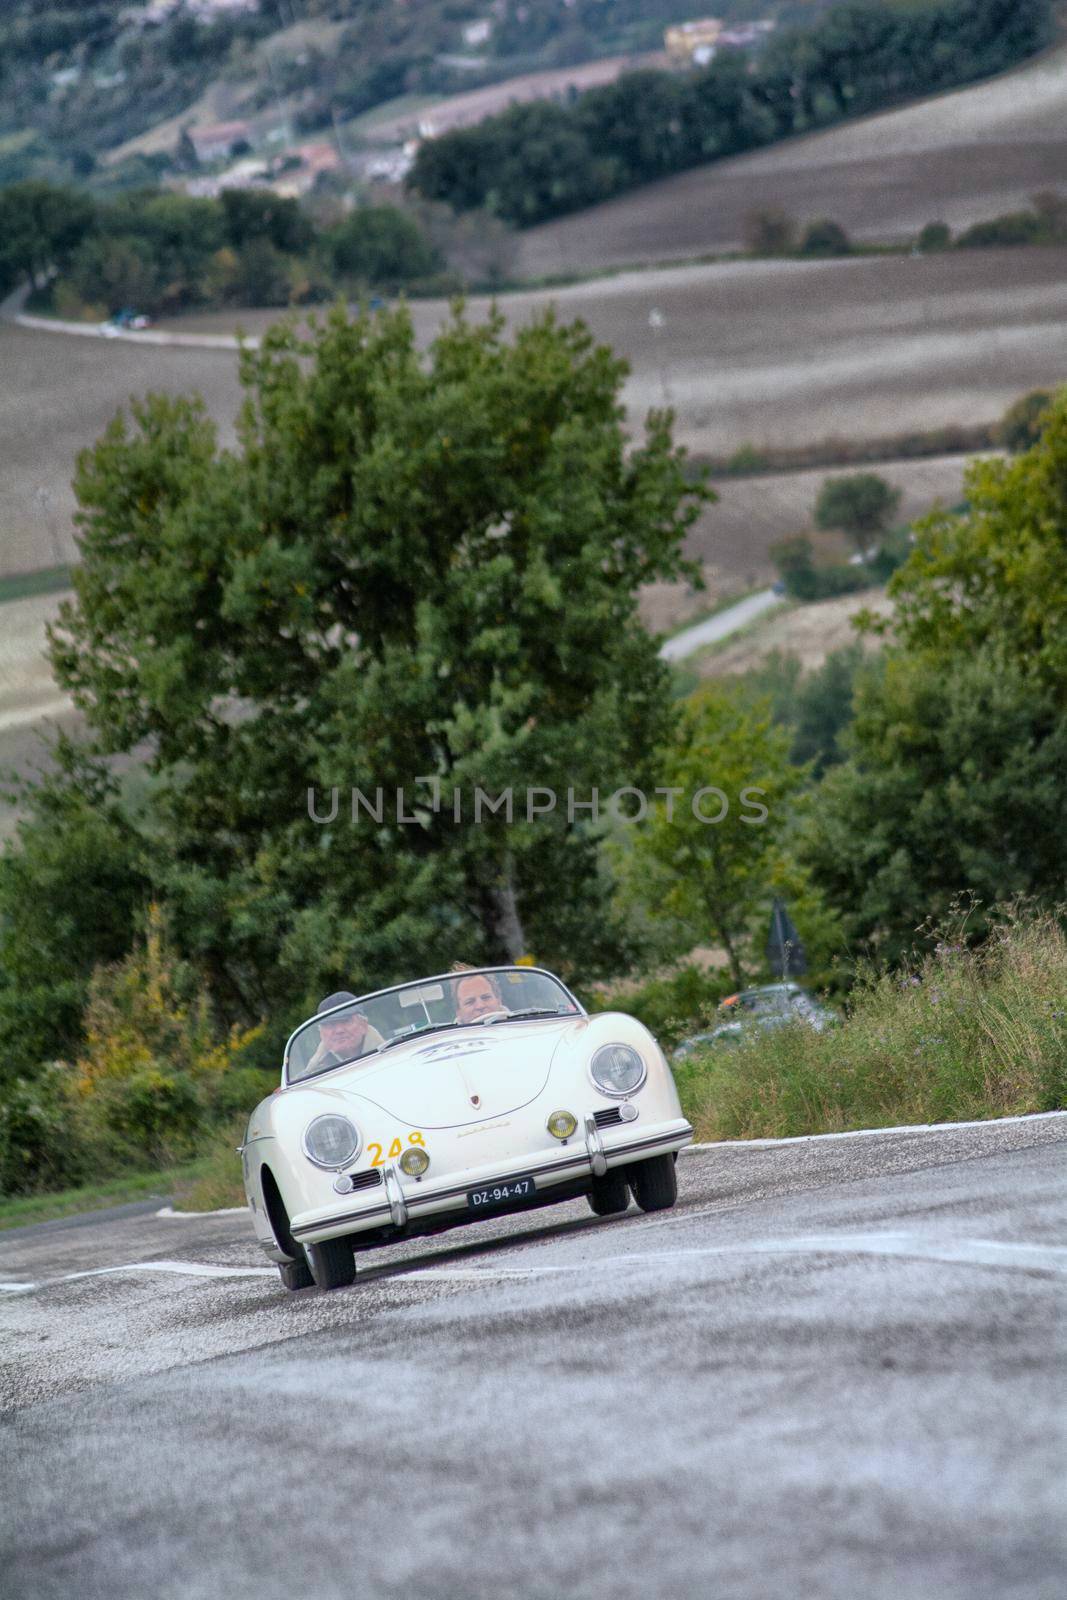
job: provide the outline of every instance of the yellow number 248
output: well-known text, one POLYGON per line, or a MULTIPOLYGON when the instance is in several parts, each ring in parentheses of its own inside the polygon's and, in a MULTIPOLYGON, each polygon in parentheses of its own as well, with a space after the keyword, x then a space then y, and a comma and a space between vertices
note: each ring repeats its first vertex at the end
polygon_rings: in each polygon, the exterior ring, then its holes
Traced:
MULTIPOLYGON (((367 1146, 368 1153, 372 1153, 371 1167, 382 1166, 384 1161, 382 1144, 370 1141, 367 1146)), ((403 1146, 399 1137, 394 1137, 388 1151, 388 1159, 394 1159, 402 1153, 403 1146)), ((419 1131, 414 1131, 408 1134, 408 1144, 413 1145, 425 1146, 424 1134, 419 1131)))

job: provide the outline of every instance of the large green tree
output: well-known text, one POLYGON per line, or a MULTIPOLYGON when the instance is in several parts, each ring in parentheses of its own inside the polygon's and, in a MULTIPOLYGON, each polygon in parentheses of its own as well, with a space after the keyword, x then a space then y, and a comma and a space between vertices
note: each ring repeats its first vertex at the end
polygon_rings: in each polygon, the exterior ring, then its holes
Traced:
POLYGON ((572 970, 619 959, 590 813, 566 805, 623 784, 655 781, 649 765, 671 722, 668 674, 635 610, 641 583, 686 572, 681 540, 709 492, 688 482, 665 415, 650 415, 642 443, 627 440, 618 395, 626 368, 577 324, 562 327, 549 315, 506 338, 501 317, 476 326, 458 310, 421 355, 406 310, 352 319, 339 307, 306 337, 283 325, 242 356, 243 408, 236 451, 222 451, 200 402, 152 397, 116 419, 78 465, 80 556, 75 595, 53 633, 54 670, 82 707, 102 751, 126 751, 149 741, 156 863, 176 939, 209 971, 217 996, 235 1015, 264 1012, 282 992, 307 998, 318 983, 380 981, 463 955, 513 959, 527 948, 572 970), (476 786, 494 798, 513 788, 513 814, 474 812, 476 786), (527 820, 529 785, 554 791, 555 806, 527 820), (348 807, 352 785, 381 807, 380 821, 348 807))
POLYGON ((724 951, 734 981, 740 985, 761 964, 752 941, 776 892, 806 896, 807 882, 790 857, 789 841, 795 825, 795 809, 807 772, 790 761, 788 732, 773 722, 769 701, 757 701, 717 684, 703 687, 685 707, 675 741, 665 753, 657 786, 662 792, 646 818, 633 824, 631 839, 622 838, 623 899, 641 905, 654 922, 668 920, 678 929, 680 950, 712 942, 724 951))
POLYGON ((1067 775, 1067 390, 1052 403, 1038 443, 1020 457, 972 463, 964 482, 969 508, 963 516, 939 511, 917 526, 917 545, 891 580, 893 642, 883 654, 880 672, 860 675, 854 723, 842 739, 850 758, 828 774, 819 791, 807 854, 819 881, 843 917, 850 936, 894 957, 913 943, 920 924, 946 915, 955 896, 968 891, 987 908, 971 924, 977 932, 994 904, 1021 893, 1061 903, 1067 876, 1062 807, 1067 775))
POLYGON ((895 602, 893 632, 906 649, 927 653, 935 670, 956 657, 985 649, 999 652, 1025 676, 1049 690, 1060 705, 1067 704, 1067 391, 1061 389, 1044 415, 1040 437, 1032 449, 1010 460, 984 459, 968 467, 964 491, 970 508, 964 516, 938 511, 917 525, 918 541, 907 562, 894 574, 888 589, 895 602))

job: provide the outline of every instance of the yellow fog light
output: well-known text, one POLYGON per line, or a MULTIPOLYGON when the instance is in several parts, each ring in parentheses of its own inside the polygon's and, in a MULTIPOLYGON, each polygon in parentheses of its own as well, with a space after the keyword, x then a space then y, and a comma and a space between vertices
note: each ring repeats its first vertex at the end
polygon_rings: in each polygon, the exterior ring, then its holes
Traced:
POLYGON ((574 1133, 577 1127, 577 1121, 574 1115, 566 1110, 556 1110, 548 1117, 546 1125, 548 1133, 559 1140, 566 1140, 574 1133))
POLYGON ((402 1171, 407 1175, 414 1177, 419 1177, 426 1172, 430 1163, 429 1156, 424 1149, 412 1146, 405 1150, 398 1161, 402 1171))

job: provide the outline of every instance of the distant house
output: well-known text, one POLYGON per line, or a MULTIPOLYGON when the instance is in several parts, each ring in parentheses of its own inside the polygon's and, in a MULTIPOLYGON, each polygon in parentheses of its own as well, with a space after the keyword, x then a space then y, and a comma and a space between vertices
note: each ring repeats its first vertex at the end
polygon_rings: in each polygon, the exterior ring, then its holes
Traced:
POLYGON ((759 43, 777 26, 773 20, 758 20, 739 24, 723 30, 717 40, 719 47, 747 48, 759 43))
POLYGON ((140 29, 162 25, 177 11, 182 7, 201 23, 210 24, 225 15, 256 14, 260 9, 260 0, 149 0, 148 4, 141 7, 132 7, 121 13, 121 21, 140 29))
POLYGON ((702 64, 710 59, 724 27, 722 20, 714 18, 703 18, 684 22, 668 27, 664 35, 665 47, 669 58, 674 65, 702 64))
POLYGON ((462 36, 464 44, 471 49, 483 46, 489 41, 493 25, 492 19, 487 17, 478 19, 466 24, 462 29, 462 36))
POLYGON ((190 128, 189 133, 198 160, 204 164, 227 158, 233 153, 235 146, 249 141, 250 127, 246 121, 234 121, 190 128))

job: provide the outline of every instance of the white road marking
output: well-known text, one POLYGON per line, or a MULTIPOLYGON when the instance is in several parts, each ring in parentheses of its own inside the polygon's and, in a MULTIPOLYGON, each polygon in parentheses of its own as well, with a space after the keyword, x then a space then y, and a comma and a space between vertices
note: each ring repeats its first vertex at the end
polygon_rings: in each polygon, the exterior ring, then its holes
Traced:
POLYGON ((218 1209, 209 1211, 179 1211, 168 1205, 155 1212, 155 1217, 170 1219, 199 1218, 210 1216, 219 1216, 243 1214, 247 1213, 249 1208, 245 1206, 218 1209))
POLYGON ((960 1122, 898 1126, 851 1130, 830 1133, 744 1140, 727 1140, 691 1143, 682 1149, 681 1154, 711 1150, 724 1150, 795 1146, 802 1143, 893 1135, 951 1132, 1019 1123, 1033 1123, 1067 1117, 1067 1111, 1046 1112, 960 1122))
POLYGON ((271 1267, 252 1267, 213 1265, 189 1262, 163 1260, 133 1263, 67 1274, 38 1283, 22 1284, 4 1284, 0 1287, 14 1293, 49 1288, 67 1282, 129 1272, 167 1273, 185 1276, 218 1279, 257 1276, 275 1277, 277 1268, 271 1267))
POLYGON ((522 1267, 500 1266, 418 1269, 407 1277, 477 1281, 495 1278, 518 1278, 570 1273, 585 1273, 597 1269, 654 1265, 665 1261, 749 1255, 832 1254, 882 1255, 955 1264, 1067 1273, 1067 1248, 1007 1241, 929 1239, 918 1234, 831 1235, 720 1246, 685 1248, 615 1255, 577 1262, 522 1267))

